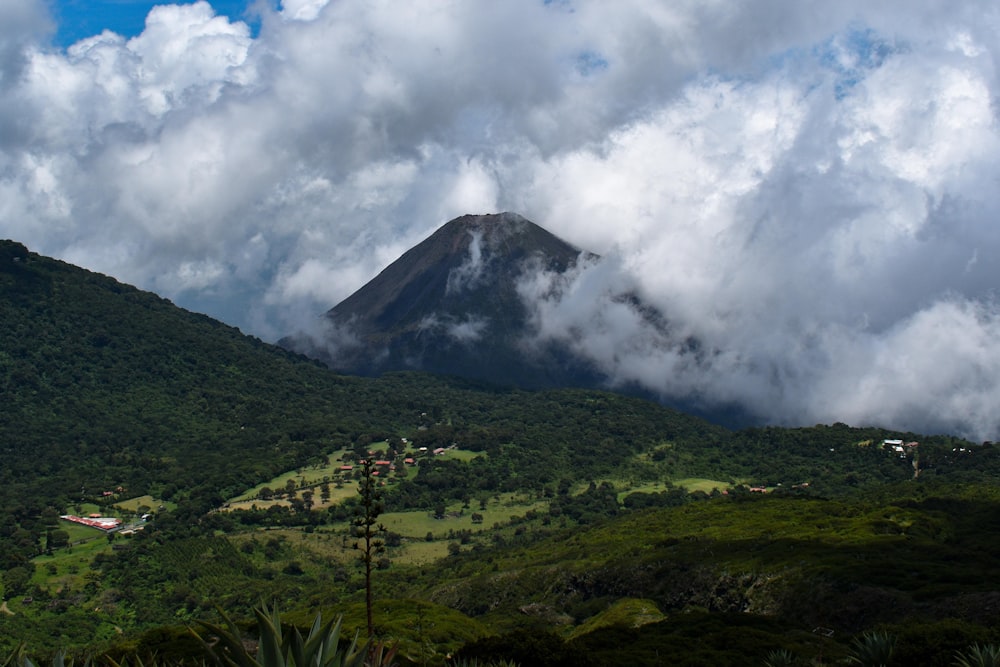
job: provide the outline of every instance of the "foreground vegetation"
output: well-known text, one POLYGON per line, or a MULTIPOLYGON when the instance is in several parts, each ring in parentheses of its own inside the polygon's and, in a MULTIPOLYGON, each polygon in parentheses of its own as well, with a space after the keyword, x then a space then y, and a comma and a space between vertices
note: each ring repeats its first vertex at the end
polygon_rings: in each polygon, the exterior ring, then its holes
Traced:
POLYGON ((191 629, 251 633, 260 602, 281 605, 283 623, 308 637, 318 611, 327 619, 341 617, 345 635, 367 634, 366 568, 371 565, 373 633, 399 664, 444 665, 446 658, 513 661, 521 664, 743 664, 790 657, 803 663, 846 660, 868 632, 893 637, 892 665, 946 665, 1000 641, 1000 558, 993 547, 1000 533, 1000 450, 989 444, 835 424, 796 429, 760 428, 734 432, 647 401, 599 392, 570 390, 529 393, 413 373, 367 379, 343 377, 146 293, 0 241, 0 444, 5 464, 0 469, 0 654, 49 660, 59 650, 133 664, 195 662, 210 659, 191 629), (367 564, 357 556, 358 466, 380 459, 378 541, 367 564), (62 521, 64 513, 151 517, 133 535, 109 534, 62 521), (880 445, 887 438, 920 443, 901 455, 880 445))
MULTIPOLYGON (((374 570, 374 635, 396 649, 399 664, 444 664, 446 654, 483 660, 505 659, 525 664, 620 664, 624 656, 636 664, 655 664, 655 657, 671 656, 671 664, 745 664, 748 657, 761 662, 774 651, 786 651, 801 660, 847 659, 854 639, 876 629, 895 637, 894 665, 950 665, 957 651, 999 642, 996 581, 1000 575, 1000 557, 994 551, 1000 496, 994 485, 958 482, 942 476, 908 481, 837 499, 793 493, 750 494, 736 491, 675 506, 629 510, 620 504, 614 517, 559 527, 563 515, 548 510, 478 534, 430 565, 405 565, 392 558, 408 544, 387 548, 388 561, 374 570)), ((367 635, 363 575, 346 526, 330 523, 318 529, 220 530, 216 512, 195 527, 174 524, 167 514, 119 550, 97 557, 81 588, 49 594, 39 586, 35 606, 14 604, 16 615, 1 620, 5 635, 43 654, 58 647, 108 654, 115 659, 196 659, 201 650, 186 628, 224 623, 216 608, 248 620, 259 599, 280 601, 286 622, 306 633, 318 611, 327 619, 342 615, 345 633, 367 635), (61 631, 63 640, 53 646, 50 634, 61 631)))

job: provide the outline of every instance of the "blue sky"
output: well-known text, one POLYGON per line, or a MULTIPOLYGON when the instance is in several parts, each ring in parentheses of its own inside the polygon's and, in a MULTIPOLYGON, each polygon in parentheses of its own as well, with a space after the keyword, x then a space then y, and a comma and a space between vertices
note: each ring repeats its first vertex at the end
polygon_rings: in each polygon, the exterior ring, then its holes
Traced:
MULTIPOLYGON (((58 46, 66 47, 84 38, 99 34, 106 29, 129 38, 141 34, 149 9, 158 4, 191 4, 186 2, 170 2, 166 0, 153 1, 149 0, 52 0, 51 7, 53 18, 57 24, 55 42, 58 46)), ((210 0, 217 14, 229 17, 231 21, 242 20, 251 25, 252 29, 256 28, 250 17, 245 15, 250 2, 246 0, 210 0)))

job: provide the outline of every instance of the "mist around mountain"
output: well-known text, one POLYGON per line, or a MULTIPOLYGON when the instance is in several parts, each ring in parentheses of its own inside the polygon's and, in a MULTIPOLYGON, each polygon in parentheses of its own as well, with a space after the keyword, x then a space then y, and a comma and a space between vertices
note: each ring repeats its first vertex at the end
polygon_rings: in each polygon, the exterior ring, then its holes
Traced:
POLYGON ((495 384, 531 388, 562 386, 596 386, 602 378, 589 364, 557 346, 533 344, 531 311, 521 291, 521 285, 542 271, 562 275, 580 263, 595 259, 515 213, 464 216, 451 221, 396 260, 364 286, 326 313, 314 331, 298 333, 278 343, 321 360, 339 372, 370 376, 389 371, 416 370, 488 381, 495 384))
POLYGON ((64 648, 147 664, 192 664, 207 658, 184 625, 219 619, 217 608, 242 621, 261 600, 280 600, 291 624, 307 627, 318 609, 328 618, 344 613, 347 629, 364 627, 363 584, 352 536, 357 480, 351 465, 362 458, 382 459, 387 549, 375 577, 379 636, 400 646, 400 664, 445 665, 447 655, 545 665, 649 664, 666 657, 674 664, 737 665, 762 661, 779 648, 803 659, 846 659, 853 638, 878 627, 898 637, 898 665, 942 665, 973 644, 998 642, 997 482, 1000 478, 1000 449, 955 438, 832 424, 799 429, 755 428, 735 432, 647 400, 602 391, 573 389, 529 391, 426 373, 385 373, 377 378, 350 377, 112 279, 31 252, 18 242, 0 241, 0 521, 1 657, 25 641, 34 656, 64 648), (133 516, 146 503, 155 515, 140 533, 108 535, 60 520, 61 513, 133 516), (905 442, 903 453, 882 445, 885 440, 905 442))
POLYGON ((607 338, 608 344, 620 344, 618 328, 636 327, 691 366, 702 362, 706 353, 696 339, 676 334, 668 317, 644 302, 636 292, 623 286, 621 291, 594 296, 613 305, 615 322, 604 315, 592 317, 587 331, 558 325, 559 308, 576 308, 580 274, 600 265, 600 256, 575 247, 518 214, 509 213, 468 215, 451 220, 388 266, 372 280, 324 314, 312 328, 281 339, 278 344, 321 361, 332 369, 350 375, 377 376, 385 372, 413 370, 460 377, 501 385, 529 389, 564 387, 608 389, 657 400, 728 425, 750 425, 752 417, 737 405, 726 401, 709 402, 695 393, 664 396, 636 382, 623 383, 609 374, 580 343, 607 338))

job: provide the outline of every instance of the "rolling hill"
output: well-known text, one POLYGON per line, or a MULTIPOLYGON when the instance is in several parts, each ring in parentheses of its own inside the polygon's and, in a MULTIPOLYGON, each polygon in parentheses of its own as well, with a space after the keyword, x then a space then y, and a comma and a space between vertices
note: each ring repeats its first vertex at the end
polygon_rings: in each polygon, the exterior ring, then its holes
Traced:
MULTIPOLYGON (((409 372, 354 378, 114 280, 31 252, 17 242, 0 240, 0 552, 3 593, 11 612, 0 614, 0 650, 28 641, 38 652, 76 646, 125 658, 199 654, 181 624, 214 617, 216 605, 243 619, 262 598, 280 599, 295 623, 307 626, 315 609, 344 614, 348 627, 361 627, 364 608, 350 538, 351 500, 311 510, 300 501, 314 486, 293 484, 298 499, 227 512, 224 502, 283 475, 298 481, 340 456, 352 461, 401 442, 421 461, 410 472, 383 477, 392 542, 376 579, 380 630, 415 664, 443 664, 447 653, 482 658, 505 656, 526 664, 647 664, 668 655, 672 664, 746 664, 782 647, 806 659, 847 656, 850 636, 878 626, 900 636, 900 665, 949 664, 955 651, 976 642, 999 642, 996 579, 998 448, 944 436, 929 437, 838 424, 797 429, 757 428, 735 432, 646 400, 582 389, 518 390, 476 380, 409 372), (61 513, 74 506, 110 511, 126 497, 134 506, 148 495, 171 503, 140 534, 107 540, 72 531, 69 544, 53 547, 61 513), (903 458, 879 446, 885 438, 920 442, 903 458)), ((383 313, 406 302, 385 286, 383 313)), ((460 225, 454 243, 469 235, 460 225)))

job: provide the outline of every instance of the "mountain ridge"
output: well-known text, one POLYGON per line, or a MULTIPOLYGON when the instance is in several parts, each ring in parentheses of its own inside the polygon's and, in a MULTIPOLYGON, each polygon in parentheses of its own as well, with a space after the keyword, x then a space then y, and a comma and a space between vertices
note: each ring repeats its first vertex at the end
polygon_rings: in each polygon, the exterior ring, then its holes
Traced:
MULTIPOLYGON (((364 286, 328 311, 326 316, 333 318, 357 316, 368 310, 379 313, 376 322, 382 325, 388 324, 393 313, 385 313, 390 307, 413 295, 404 292, 416 279, 427 278, 427 291, 439 291, 443 288, 446 294, 455 289, 464 265, 456 260, 464 257, 466 252, 476 253, 475 244, 479 243, 479 253, 483 250, 482 241, 486 241, 485 249, 495 256, 496 246, 503 246, 510 262, 518 262, 533 253, 548 259, 549 268, 564 271, 581 251, 519 215, 511 213, 468 215, 453 219, 439 228, 426 239, 407 251, 364 286), (447 272, 435 271, 434 265, 445 262, 447 272), (374 293, 380 297, 373 303, 368 303, 374 293), (517 239, 519 236, 532 242, 517 239), (425 276, 429 270, 433 276, 425 276)), ((420 299, 411 299, 410 303, 420 303, 420 299)))
MULTIPOLYGON (((427 374, 391 373, 377 379, 346 377, 116 280, 32 253, 19 243, 0 242, 0 451, 0 583, 15 615, 3 617, 0 653, 26 641, 38 651, 90 645, 99 637, 136 646, 136 633, 147 629, 152 646, 178 646, 159 628, 200 617, 215 605, 235 617, 263 598, 289 600, 302 615, 327 604, 349 612, 359 600, 359 579, 347 566, 351 505, 306 508, 321 468, 404 445, 420 464, 383 477, 388 511, 399 515, 390 566, 380 572, 380 612, 392 637, 436 650, 442 659, 478 634, 516 632, 527 624, 599 643, 595 625, 619 622, 602 614, 609 604, 639 604, 672 615, 663 624, 649 624, 644 665, 659 655, 689 655, 692 639, 674 650, 662 640, 693 610, 704 610, 692 627, 733 627, 749 613, 770 628, 767 646, 748 647, 740 662, 705 659, 697 664, 741 664, 779 644, 827 656, 830 643, 808 632, 819 624, 849 633, 885 620, 903 628, 930 615, 943 633, 962 623, 964 645, 995 624, 997 558, 983 559, 996 537, 998 449, 955 440, 836 425, 798 429, 765 428, 736 433, 654 403, 605 392, 504 390, 427 374), (128 496, 144 494, 173 503, 138 534, 56 547, 62 512, 116 511, 103 492, 121 485, 128 496), (269 507, 224 511, 227 497, 279 477, 295 483, 297 497, 269 507), (875 444, 889 437, 920 441, 919 465, 875 444), (429 644, 426 628, 436 623, 440 631, 429 644), (424 560, 429 552, 441 556, 431 567, 424 560), (690 482, 713 484, 689 493, 690 482)), ((634 641, 618 638, 602 647, 612 665, 634 641)), ((518 635, 499 634, 495 641, 514 646, 518 635)), ((720 644, 714 633, 703 646, 720 644)))
POLYGON ((571 352, 566 346, 554 343, 533 344, 531 312, 518 290, 519 282, 542 271, 563 275, 584 261, 596 260, 598 255, 579 249, 517 213, 506 212, 495 214, 467 215, 450 220, 385 268, 373 279, 324 314, 320 334, 296 333, 279 341, 279 345, 317 359, 339 372, 373 377, 389 371, 414 370, 461 377, 529 389, 562 387, 605 388, 606 379, 591 363, 571 352))

